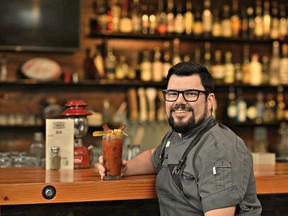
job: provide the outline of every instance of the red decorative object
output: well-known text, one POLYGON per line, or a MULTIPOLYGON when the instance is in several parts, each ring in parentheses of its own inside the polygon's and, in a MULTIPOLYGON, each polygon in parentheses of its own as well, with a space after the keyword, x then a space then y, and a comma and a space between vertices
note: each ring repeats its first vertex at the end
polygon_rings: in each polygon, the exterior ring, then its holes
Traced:
POLYGON ((88 130, 88 122, 86 116, 91 115, 92 113, 86 109, 87 104, 81 100, 69 100, 65 105, 66 108, 61 114, 62 117, 74 119, 74 167, 75 169, 82 168, 89 168, 90 166, 90 154, 88 148, 82 144, 82 139, 86 134, 88 130))

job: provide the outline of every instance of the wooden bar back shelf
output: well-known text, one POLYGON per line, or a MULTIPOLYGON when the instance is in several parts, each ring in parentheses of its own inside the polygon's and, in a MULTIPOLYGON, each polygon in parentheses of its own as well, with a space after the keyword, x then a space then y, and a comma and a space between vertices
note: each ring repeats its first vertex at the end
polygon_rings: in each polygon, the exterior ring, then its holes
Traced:
MULTIPOLYGON (((155 175, 148 175, 124 177, 120 180, 108 181, 101 180, 96 168, 73 170, 47 171, 40 168, 0 168, 0 206, 9 205, 34 204, 63 203, 80 202, 101 201, 124 200, 128 200, 151 199, 156 198, 155 187, 155 175), (43 189, 48 186, 55 187, 56 193, 55 197, 51 199, 47 199, 43 197, 43 189)), ((257 184, 257 194, 288 194, 288 163, 276 163, 276 166, 260 165, 255 166, 255 172, 257 184)))

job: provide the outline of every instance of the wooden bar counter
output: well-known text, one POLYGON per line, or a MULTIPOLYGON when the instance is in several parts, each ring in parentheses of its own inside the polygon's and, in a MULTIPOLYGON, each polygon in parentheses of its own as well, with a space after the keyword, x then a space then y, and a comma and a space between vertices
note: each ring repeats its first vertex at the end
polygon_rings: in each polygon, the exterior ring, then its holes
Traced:
MULTIPOLYGON (((100 179, 96 168, 73 170, 49 171, 39 168, 0 168, 0 216, 6 216, 19 215, 23 216, 38 215, 60 215, 75 215, 79 216, 90 215, 111 215, 159 216, 159 209, 155 189, 155 175, 148 175, 124 177, 120 180, 105 181, 100 179), (55 189, 56 193, 54 197, 44 198, 43 193, 47 187, 55 189)), ((254 167, 255 171, 257 186, 257 192, 263 208, 262 216, 270 215, 285 216, 288 210, 287 204, 288 200, 288 163, 278 163, 275 165, 259 165, 254 167)))
MULTIPOLYGON (((57 203, 79 202, 100 201, 125 200, 151 199, 156 198, 155 189, 155 175, 150 175, 124 177, 120 180, 106 181, 101 180, 99 176, 96 168, 73 170, 49 171, 39 168, 0 168, 0 205, 38 204, 57 203), (48 186, 55 187, 56 193, 54 198, 49 199, 43 198, 43 189, 48 186)), ((288 163, 278 163, 274 166, 269 166, 263 165, 255 166, 255 172, 257 184, 257 194, 288 194, 288 163)))

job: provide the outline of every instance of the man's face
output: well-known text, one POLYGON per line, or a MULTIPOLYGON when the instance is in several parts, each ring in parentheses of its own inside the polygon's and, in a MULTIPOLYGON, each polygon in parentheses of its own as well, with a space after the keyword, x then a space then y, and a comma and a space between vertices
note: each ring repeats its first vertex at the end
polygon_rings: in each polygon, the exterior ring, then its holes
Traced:
MULTIPOLYGON (((174 102, 170 102, 166 101, 166 115, 167 113, 169 123, 173 130, 179 133, 184 133, 195 127, 203 122, 207 117, 211 116, 211 111, 213 107, 214 99, 214 94, 209 94, 206 99, 206 95, 204 93, 200 93, 197 101, 192 102, 188 102, 184 99, 183 94, 179 94, 178 99, 174 102)), ((168 89, 172 89, 180 91, 183 91, 188 89, 205 90, 201 82, 199 75, 183 76, 171 75, 167 88, 168 89)))

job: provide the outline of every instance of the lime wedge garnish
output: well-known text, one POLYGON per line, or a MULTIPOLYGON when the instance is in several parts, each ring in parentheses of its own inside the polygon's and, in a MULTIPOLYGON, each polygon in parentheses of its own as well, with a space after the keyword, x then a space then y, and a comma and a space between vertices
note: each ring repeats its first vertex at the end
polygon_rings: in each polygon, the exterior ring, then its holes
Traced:
POLYGON ((102 136, 106 134, 104 131, 94 131, 92 135, 95 137, 97 137, 102 136))

